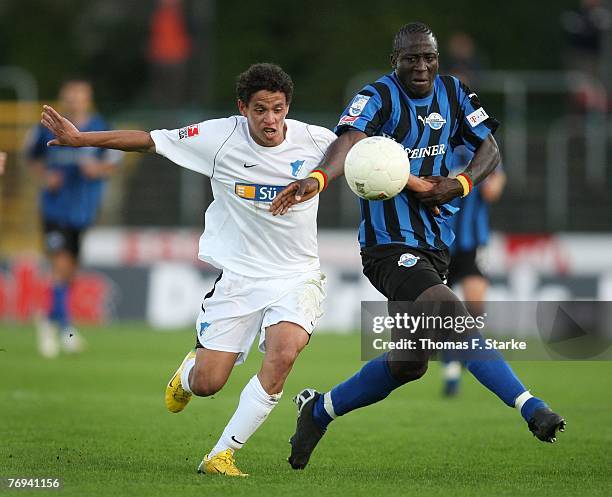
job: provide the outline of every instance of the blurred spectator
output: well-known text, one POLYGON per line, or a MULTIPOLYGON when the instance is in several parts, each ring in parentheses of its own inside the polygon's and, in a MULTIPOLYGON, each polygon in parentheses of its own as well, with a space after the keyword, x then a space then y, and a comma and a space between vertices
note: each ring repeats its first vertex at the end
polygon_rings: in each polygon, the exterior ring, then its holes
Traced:
POLYGON ((469 86, 477 86, 477 74, 483 67, 483 62, 481 57, 476 48, 475 43, 471 36, 464 32, 459 31, 451 34, 448 43, 446 61, 446 72, 457 77, 464 83, 469 86))
POLYGON ((606 32, 611 28, 612 16, 607 4, 601 0, 582 0, 579 7, 564 12, 561 17, 561 24, 566 36, 568 47, 566 62, 569 70, 582 72, 585 78, 580 82, 573 98, 574 102, 580 110, 595 110, 605 112, 608 105, 605 85, 602 81, 604 58, 604 41, 606 32))
MULTIPOLYGON (((39 206, 44 230, 46 251, 51 265, 51 300, 48 312, 37 324, 39 350, 43 356, 51 358, 58 354, 60 345, 68 352, 79 352, 84 346, 83 340, 72 326, 68 303, 69 290, 77 270, 82 236, 86 229, 95 221, 102 198, 106 178, 115 170, 120 154, 97 148, 48 147, 48 142, 55 137, 40 123, 35 129, 25 151, 30 166, 38 176, 41 186, 39 206), (58 340, 58 328, 61 333, 61 344, 58 340)), ((102 117, 93 112, 93 90, 90 82, 80 79, 73 79, 65 82, 60 89, 60 108, 80 131, 100 131, 109 129, 102 117)))
POLYGON ((4 173, 7 156, 8 155, 4 152, 0 151, 0 175, 2 175, 4 173))
POLYGON ((159 4, 151 16, 148 49, 148 58, 151 70, 151 99, 154 104, 170 107, 174 107, 183 103, 187 88, 188 62, 192 52, 192 42, 185 18, 182 0, 159 0, 159 4))

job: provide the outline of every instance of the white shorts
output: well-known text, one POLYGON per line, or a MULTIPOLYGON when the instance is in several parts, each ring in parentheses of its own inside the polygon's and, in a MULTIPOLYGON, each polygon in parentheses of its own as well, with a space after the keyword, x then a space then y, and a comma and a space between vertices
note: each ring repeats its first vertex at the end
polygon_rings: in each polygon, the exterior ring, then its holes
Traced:
POLYGON ((197 340, 202 347, 213 350, 239 353, 235 364, 240 364, 244 362, 258 333, 260 333, 259 350, 265 352, 265 329, 282 321, 291 322, 301 326, 310 336, 322 314, 321 306, 325 297, 325 276, 319 271, 312 271, 287 278, 253 278, 243 276, 224 270, 214 287, 205 298, 196 323, 197 340))

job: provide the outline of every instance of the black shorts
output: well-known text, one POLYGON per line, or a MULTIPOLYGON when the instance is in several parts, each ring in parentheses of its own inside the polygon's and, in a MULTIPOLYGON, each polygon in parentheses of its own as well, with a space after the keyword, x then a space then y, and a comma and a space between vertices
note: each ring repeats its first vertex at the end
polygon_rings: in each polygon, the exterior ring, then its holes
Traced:
POLYGON ((80 252, 81 236, 84 230, 61 226, 51 221, 43 221, 45 242, 44 240, 46 252, 52 254, 62 251, 67 251, 75 256, 75 258, 78 258, 80 252))
POLYGON ((477 249, 472 250, 456 252, 451 258, 449 269, 448 285, 453 286, 462 281, 465 277, 474 276, 484 277, 484 276, 477 263, 477 249))
POLYGON ((389 244, 364 248, 361 252, 363 268, 363 272, 377 290, 391 301, 413 301, 427 289, 438 284, 445 284, 450 260, 449 250, 425 250, 413 248, 402 244, 389 244))

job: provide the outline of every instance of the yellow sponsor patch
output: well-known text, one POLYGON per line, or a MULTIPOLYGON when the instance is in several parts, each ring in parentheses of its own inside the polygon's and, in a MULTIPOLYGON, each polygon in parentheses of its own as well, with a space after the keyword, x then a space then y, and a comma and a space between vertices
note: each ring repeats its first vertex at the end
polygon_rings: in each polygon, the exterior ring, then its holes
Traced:
POLYGON ((257 189, 255 185, 235 184, 235 192, 238 196, 242 198, 254 200, 256 196, 257 189))

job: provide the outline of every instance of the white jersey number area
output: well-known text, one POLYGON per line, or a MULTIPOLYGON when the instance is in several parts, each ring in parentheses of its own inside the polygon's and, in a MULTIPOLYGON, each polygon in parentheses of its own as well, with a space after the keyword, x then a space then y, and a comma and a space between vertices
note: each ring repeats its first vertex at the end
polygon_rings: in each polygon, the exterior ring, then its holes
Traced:
POLYGON ((295 180, 303 178, 320 163, 328 146, 337 137, 330 130, 293 120, 287 119, 285 140, 277 147, 264 147, 257 144, 249 134, 247 120, 240 115, 227 118, 212 120, 173 130, 156 130, 151 132, 157 152, 179 165, 210 177, 214 200, 205 213, 205 229, 199 244, 199 258, 221 269, 227 269, 247 277, 280 277, 319 269, 316 220, 318 196, 306 202, 295 205, 285 216, 273 216, 269 211, 270 203, 285 186, 295 180))

